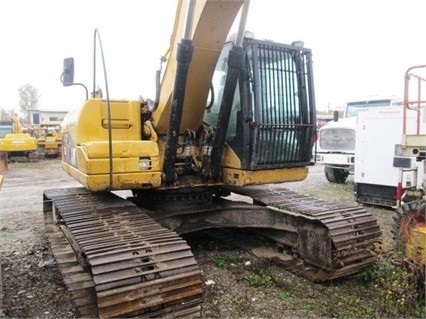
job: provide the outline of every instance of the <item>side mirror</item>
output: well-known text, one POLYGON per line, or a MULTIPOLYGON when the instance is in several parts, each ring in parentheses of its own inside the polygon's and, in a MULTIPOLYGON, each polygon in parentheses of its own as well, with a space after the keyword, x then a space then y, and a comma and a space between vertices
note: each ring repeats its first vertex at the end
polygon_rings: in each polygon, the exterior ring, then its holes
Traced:
POLYGON ((339 115, 339 113, 336 109, 333 113, 333 121, 336 121, 334 122, 338 121, 339 115))
POLYGON ((63 64, 63 71, 61 77, 61 81, 64 86, 69 86, 74 84, 74 58, 72 57, 68 58, 65 58, 63 64))

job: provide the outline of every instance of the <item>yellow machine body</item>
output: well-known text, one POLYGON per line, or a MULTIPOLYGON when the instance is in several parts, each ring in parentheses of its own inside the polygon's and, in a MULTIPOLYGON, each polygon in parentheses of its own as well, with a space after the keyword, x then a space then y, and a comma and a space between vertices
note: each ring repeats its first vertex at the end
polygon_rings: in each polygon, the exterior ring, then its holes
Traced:
MULTIPOLYGON (((141 112, 140 101, 110 100, 111 112, 111 125, 108 124, 108 119, 106 101, 101 99, 89 99, 79 111, 69 113, 62 124, 64 149, 62 155, 62 167, 69 174, 91 191, 157 188, 161 187, 162 175, 161 168, 164 160, 161 156, 164 145, 164 139, 153 137, 143 140, 141 135, 141 112), (111 144, 112 156, 110 157, 109 127, 111 131, 111 144), (112 164, 112 175, 110 170, 112 164)), ((271 170, 249 171, 241 168, 241 162, 231 148, 226 147, 222 161, 224 173, 220 184, 224 183, 239 186, 304 180, 308 172, 308 167, 290 168, 283 168, 271 170)))
POLYGON ((411 231, 411 235, 408 240, 406 246, 406 255, 410 258, 417 263, 421 265, 426 266, 426 226, 420 226, 415 228, 411 231))
POLYGON ((91 99, 77 112, 72 113, 64 119, 63 128, 65 132, 63 136, 64 149, 62 153, 62 163, 63 169, 90 190, 96 191, 108 189, 127 189, 135 187, 159 187, 161 180, 159 150, 156 142, 141 139, 140 101, 111 101, 111 119, 110 124, 107 116, 105 100, 97 99, 91 99), (111 144, 108 138, 109 127, 112 132, 111 144), (108 155, 112 149, 112 158, 108 155), (112 176, 112 188, 109 182, 112 176), (112 164, 112 174, 109 173, 112 164))
MULTIPOLYGON (((212 76, 216 62, 220 54, 230 29, 244 1, 243 0, 221 1, 220 5, 217 5, 218 1, 210 1, 203 0, 197 1, 194 16, 193 29, 191 37, 194 51, 189 69, 186 88, 184 108, 183 112, 188 115, 182 117, 181 134, 187 128, 197 130, 203 118, 205 101, 207 100, 212 76), (221 23, 217 23, 219 17, 221 23)), ((161 85, 159 102, 159 106, 153 113, 153 120, 156 124, 156 131, 160 134, 166 134, 167 132, 169 123, 174 85, 174 79, 176 74, 177 64, 176 58, 177 52, 177 45, 183 36, 184 30, 185 17, 189 1, 179 1, 173 32, 170 45, 170 54, 161 85)))
POLYGON ((62 134, 58 125, 50 125, 42 124, 34 130, 38 136, 37 141, 37 146, 39 155, 48 156, 59 156, 61 152, 62 142, 62 134))
MULTIPOLYGON (((153 110, 149 120, 141 120, 146 112, 139 101, 110 101, 97 97, 92 97, 77 111, 66 116, 62 125, 64 147, 62 157, 64 170, 92 191, 109 190, 158 188, 164 187, 163 166, 167 156, 165 151, 172 110, 174 79, 178 68, 177 55, 178 41, 182 38, 188 1, 179 1, 176 18, 170 45, 170 52, 159 92, 158 106, 153 110), (111 109, 111 125, 108 124, 108 104, 111 109)), ((190 33, 193 49, 192 58, 188 68, 184 101, 179 131, 172 134, 180 134, 179 143, 183 143, 185 131, 197 131, 203 123, 203 118, 216 63, 220 55, 229 31, 244 1, 210 1, 196 1, 193 18, 193 27, 190 33), (220 23, 216 22, 220 15, 220 23)), ((212 182, 204 179, 181 183, 179 181, 167 187, 186 187, 228 184, 240 186, 295 181, 303 180, 307 176, 309 163, 292 167, 270 167, 266 169, 249 169, 242 167, 240 159, 229 145, 225 143, 221 164, 221 178, 212 182)), ((201 167, 202 146, 192 150, 192 159, 195 165, 201 167)), ((177 157, 186 151, 185 147, 179 147, 177 157)))
POLYGON ((11 153, 16 152, 22 153, 23 152, 31 152, 37 149, 36 139, 29 134, 22 132, 22 125, 17 114, 12 117, 13 124, 12 122, 12 133, 5 134, 4 138, 0 138, 0 151, 11 153))
POLYGON ((36 139, 27 133, 12 133, 10 134, 6 134, 4 138, 0 139, 0 151, 9 152, 22 152, 29 151, 27 152, 36 151, 37 147, 36 139))

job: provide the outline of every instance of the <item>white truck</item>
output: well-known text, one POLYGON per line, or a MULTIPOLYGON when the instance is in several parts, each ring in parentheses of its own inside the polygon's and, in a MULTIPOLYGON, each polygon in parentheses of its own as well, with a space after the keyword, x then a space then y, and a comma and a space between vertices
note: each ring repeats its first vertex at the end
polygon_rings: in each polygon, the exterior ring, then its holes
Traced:
POLYGON ((329 182, 338 183, 344 183, 350 174, 354 174, 356 137, 356 117, 358 110, 367 108, 386 107, 390 107, 402 105, 402 99, 394 97, 376 97, 372 98, 347 102, 343 118, 330 122, 322 127, 319 131, 317 145, 317 162, 324 165, 325 176, 329 182))

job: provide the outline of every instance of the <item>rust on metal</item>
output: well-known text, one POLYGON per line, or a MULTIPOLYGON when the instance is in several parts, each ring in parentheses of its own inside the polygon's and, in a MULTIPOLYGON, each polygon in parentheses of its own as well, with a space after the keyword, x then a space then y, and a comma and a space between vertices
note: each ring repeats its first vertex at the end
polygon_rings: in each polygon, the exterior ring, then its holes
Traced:
MULTIPOLYGON (((298 248, 301 249, 301 242, 306 241, 307 257, 303 258, 303 250, 298 252, 306 262, 306 268, 299 272, 314 281, 321 281, 330 280, 346 276, 357 272, 375 262, 374 248, 381 238, 381 232, 377 221, 373 215, 360 206, 350 206, 335 202, 330 202, 313 198, 279 187, 275 188, 271 187, 254 186, 243 188, 230 188, 233 192, 246 196, 251 197, 256 204, 275 208, 278 214, 280 210, 285 214, 295 214, 299 216, 298 229, 298 248), (312 227, 307 221, 316 220, 321 227, 312 227), (318 259, 311 260, 317 252, 318 259), (329 242, 330 247, 326 246, 329 242)), ((279 234, 273 238, 279 241, 279 234)))
POLYGON ((52 248, 65 282, 80 315, 86 317, 126 317, 137 316, 162 317, 166 316, 181 317, 196 317, 200 315, 202 291, 201 274, 189 247, 177 234, 159 225, 142 209, 112 193, 92 193, 83 188, 70 188, 66 189, 45 190, 44 195, 44 210, 46 227, 52 244, 52 248))
POLYGON ((278 245, 290 246, 299 257, 292 262, 287 260, 286 268, 317 282, 339 278, 355 273, 375 262, 374 247, 381 237, 380 229, 374 216, 360 206, 352 206, 315 199, 278 187, 252 186, 241 188, 226 186, 225 190, 252 198, 253 203, 227 200, 219 196, 212 196, 211 201, 190 205, 186 203, 177 206, 170 204, 170 194, 165 194, 168 205, 150 209, 137 206, 144 203, 136 198, 124 199, 110 192, 94 193, 82 188, 53 189, 44 191, 44 204, 45 224, 52 248, 65 282, 80 315, 86 317, 199 317, 201 313, 202 291, 201 273, 189 247, 180 235, 200 230, 229 227, 238 229, 247 228, 271 239, 278 245))

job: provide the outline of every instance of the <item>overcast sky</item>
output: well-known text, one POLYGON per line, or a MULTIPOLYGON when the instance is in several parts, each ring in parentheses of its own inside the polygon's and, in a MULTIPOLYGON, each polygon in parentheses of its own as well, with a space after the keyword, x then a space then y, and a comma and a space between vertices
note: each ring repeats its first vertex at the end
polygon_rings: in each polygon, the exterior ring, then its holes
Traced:
MULTIPOLYGON (((86 84, 90 90, 92 86, 93 34, 95 28, 99 29, 104 50, 111 98, 137 99, 141 95, 147 98, 154 98, 154 76, 160 60, 169 43, 176 6, 176 0, 122 0, 118 1, 82 0, 65 1, 59 0, 5 0, 0 2, 0 108, 20 110, 18 88, 28 83, 38 89, 40 94, 39 108, 43 110, 68 110, 80 105, 86 96, 82 87, 63 87, 59 80, 64 58, 74 56, 76 65, 75 81, 86 84)), ((316 99, 318 109, 332 108, 352 98, 376 94, 390 94, 402 96, 404 71, 412 65, 426 64, 426 0, 421 0, 251 0, 247 28, 255 33, 255 37, 286 43, 301 39, 313 52, 316 99)))

